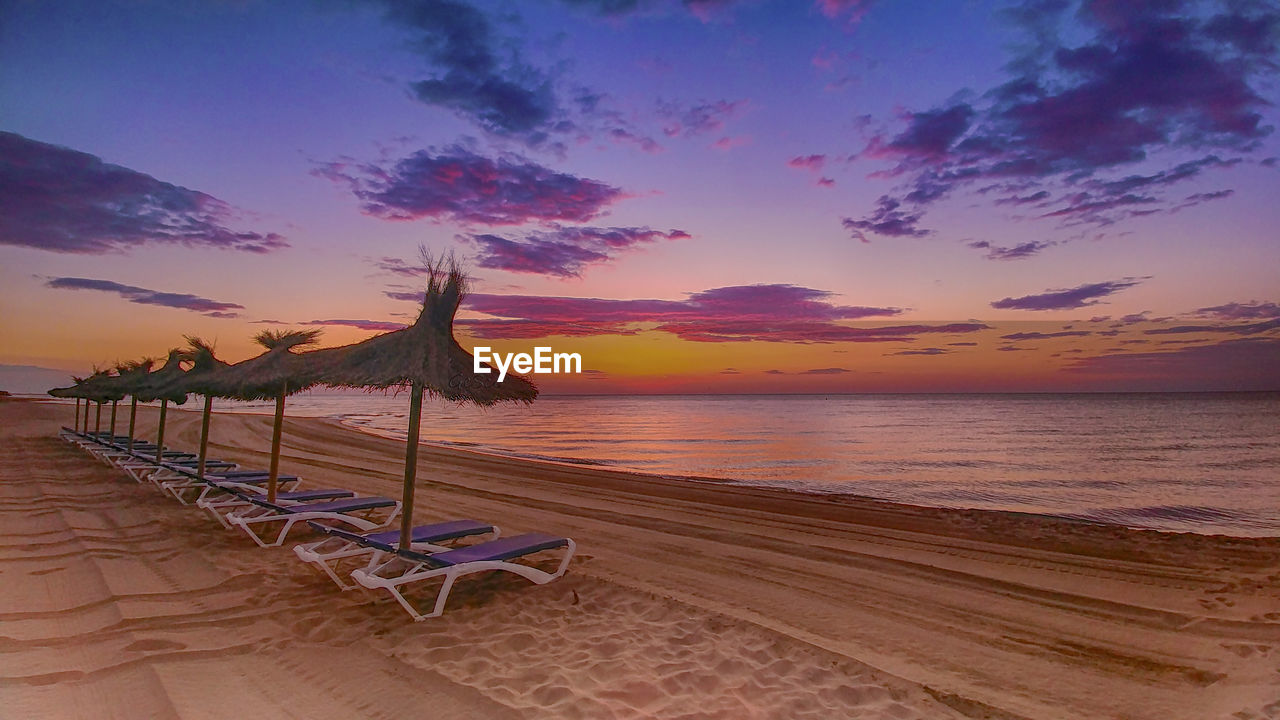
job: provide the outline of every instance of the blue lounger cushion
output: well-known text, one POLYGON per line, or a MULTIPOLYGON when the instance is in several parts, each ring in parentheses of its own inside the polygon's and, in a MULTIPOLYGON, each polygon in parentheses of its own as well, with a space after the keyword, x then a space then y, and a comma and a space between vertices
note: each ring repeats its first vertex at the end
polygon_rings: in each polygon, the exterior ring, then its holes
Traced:
POLYGON ((285 514, 318 512, 323 513, 341 513, 392 506, 396 505, 397 501, 385 497, 372 496, 366 497, 352 498, 323 503, 310 503, 298 505, 281 505, 269 502, 263 498, 245 498, 253 504, 285 514))
POLYGON ((349 498, 354 497, 354 492, 342 489, 314 489, 308 490, 285 492, 281 492, 277 494, 277 500, 284 500, 306 502, 310 501, 349 498))
MULTIPOLYGON (((410 543, 433 543, 439 541, 489 533, 494 530, 494 526, 472 520, 457 520, 417 526, 410 530, 410 543)), ((325 526, 318 523, 310 523, 314 528, 335 536, 386 552, 395 552, 400 539, 400 530, 395 530, 366 534, 357 533, 342 529, 325 526)))
POLYGON ((473 562, 507 560, 541 551, 567 546, 569 539, 541 533, 527 533, 433 554, 420 553, 412 550, 397 550, 400 556, 420 562, 432 567, 445 567, 473 562))

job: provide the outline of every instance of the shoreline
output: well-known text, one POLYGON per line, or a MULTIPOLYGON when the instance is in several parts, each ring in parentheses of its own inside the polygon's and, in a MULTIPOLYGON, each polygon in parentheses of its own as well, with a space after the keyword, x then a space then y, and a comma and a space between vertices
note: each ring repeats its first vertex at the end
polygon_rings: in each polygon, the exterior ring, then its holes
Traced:
MULTIPOLYGON (((762 488, 817 498, 831 497, 964 512, 994 512, 1064 522, 1174 534, 1194 534, 1212 537, 1255 538, 1280 538, 1280 520, 1251 508, 1252 517, 1231 515, 1228 509, 1222 517, 1236 520, 1215 520, 1213 513, 1219 510, 1213 506, 1180 505, 1173 501, 1152 505, 1128 504, 1073 507, 1069 504, 1054 509, 1052 500, 1041 500, 1037 508, 1004 508, 945 501, 922 501, 909 497, 889 497, 859 492, 855 482, 844 482, 827 487, 822 484, 785 478, 765 479, 701 474, 668 469, 652 470, 612 461, 585 457, 547 455, 525 449, 510 449, 481 443, 422 440, 420 446, 565 468, 582 467, 654 479, 706 484, 721 487, 762 488), (1143 523, 1141 517, 1152 517, 1152 522, 1143 523), (1112 517, 1117 512, 1130 517, 1112 517)), ((331 421, 362 434, 400 443, 404 443, 404 432, 352 422, 351 417, 368 417, 367 412, 334 415, 304 415, 299 418, 331 421)), ((269 414, 270 407, 259 410, 222 410, 218 414, 239 415, 269 414)), ((1276 393, 1251 393, 1258 396, 1276 393)), ((48 398, 30 398, 48 402, 48 398)))
MULTIPOLYGON (((500 584, 502 592, 468 594, 430 629, 310 582, 305 603, 342 601, 345 620, 373 623, 402 639, 436 636, 439 627, 462 635, 503 621, 497 609, 518 606, 530 620, 590 609, 574 622, 588 623, 617 606, 631 609, 608 616, 610 625, 635 631, 638 656, 614 682, 635 676, 636 687, 622 700, 558 665, 567 699, 560 716, 677 717, 661 698, 678 698, 691 707, 727 696, 715 682, 700 690, 661 676, 659 668, 683 656, 669 639, 651 646, 642 642, 648 617, 677 617, 705 640, 709 622, 736 639, 727 646, 711 643, 729 659, 757 641, 772 649, 746 669, 724 659, 724 677, 754 678, 759 691, 746 706, 765 708, 767 698, 783 698, 796 670, 835 667, 838 675, 881 690, 852 693, 847 701, 892 698, 903 717, 1114 717, 1195 719, 1275 712, 1280 702, 1280 540, 1152 531, 988 510, 953 510, 728 483, 677 480, 588 466, 550 464, 424 443, 419 462, 418 521, 467 516, 498 523, 510 533, 536 530, 573 536, 581 551, 564 580, 537 589, 500 584)), ((282 470, 302 475, 309 484, 398 497, 404 443, 361 432, 332 419, 286 418, 282 470)), ((214 413, 210 454, 263 467, 271 418, 241 413, 214 413)), ((155 494, 148 502, 182 516, 244 563, 267 563, 305 583, 308 570, 278 553, 264 552, 155 494)), ((549 717, 534 700, 540 689, 458 671, 453 679, 530 717, 549 717)), ((9 401, 0 404, 4 416, 17 404, 37 407, 7 432, 39 445, 73 414, 70 406, 9 401)), ((198 443, 198 412, 172 411, 167 441, 178 448, 198 443)), ((551 641, 591 659, 602 651, 554 621, 551 641)), ((139 436, 152 434, 155 411, 139 407, 139 436)), ((491 661, 488 672, 505 676, 518 653, 491 661)), ((603 649, 630 657, 626 642, 603 649)))

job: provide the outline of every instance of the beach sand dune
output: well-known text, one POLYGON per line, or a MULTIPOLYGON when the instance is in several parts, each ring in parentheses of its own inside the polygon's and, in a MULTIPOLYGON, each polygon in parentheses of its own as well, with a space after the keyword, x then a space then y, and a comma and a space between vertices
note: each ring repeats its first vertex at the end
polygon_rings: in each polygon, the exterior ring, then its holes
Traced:
MULTIPOLYGON (((1167 535, 1000 513, 940 510, 550 465, 424 446, 420 464, 419 522, 467 517, 498 523, 508 533, 537 530, 574 536, 581 550, 565 579, 542 587, 508 575, 473 577, 456 587, 445 616, 414 624, 396 605, 342 592, 283 548, 265 550, 99 463, 53 436, 73 415, 69 404, 0 401, 0 716, 29 718, 248 717, 677 718, 1280 718, 1280 540, 1167 535)), ((283 467, 311 484, 398 496, 403 445, 314 418, 286 420, 283 467)), ((211 455, 265 467, 271 418, 244 414, 214 417, 211 455)), ((198 443, 199 415, 171 412, 169 443, 189 449, 198 443)), ((153 435, 155 412, 140 408, 140 435, 153 435)))

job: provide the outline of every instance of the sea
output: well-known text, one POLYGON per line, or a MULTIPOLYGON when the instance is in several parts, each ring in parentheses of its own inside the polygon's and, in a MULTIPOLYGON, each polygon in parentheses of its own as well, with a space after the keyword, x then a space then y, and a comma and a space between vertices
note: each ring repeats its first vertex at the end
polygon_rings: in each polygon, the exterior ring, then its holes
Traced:
MULTIPOLYGON (((600 466, 669 477, 704 478, 804 492, 848 494, 928 506, 1016 511, 1158 530, 1246 536, 1280 536, 1280 393, 1133 393, 1121 394, 766 395, 542 396, 533 405, 480 408, 430 399, 424 405, 421 439, 434 444, 550 462, 600 466)), ((335 394, 317 391, 289 397, 287 415, 330 417, 360 431, 401 439, 406 437, 408 394, 335 394)), ((214 403, 220 411, 271 413, 272 403, 214 403)))

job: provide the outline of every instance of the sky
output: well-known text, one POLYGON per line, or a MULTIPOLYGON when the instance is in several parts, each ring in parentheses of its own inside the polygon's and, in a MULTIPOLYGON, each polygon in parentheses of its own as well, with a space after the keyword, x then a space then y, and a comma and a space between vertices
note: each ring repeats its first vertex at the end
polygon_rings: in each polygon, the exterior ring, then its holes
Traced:
POLYGON ((453 0, 274 2, 0 3, 0 363, 77 372, 165 352, 191 334, 209 340, 232 363, 259 353, 251 338, 263 329, 322 328, 321 345, 345 345, 412 322, 422 295, 421 250, 462 260, 472 281, 454 329, 463 346, 529 353, 536 345, 583 355, 584 374, 535 378, 545 393, 1280 390, 1280 7, 1269 1, 1016 0, 1005 2, 906 0, 550 0, 518 3, 453 0))

